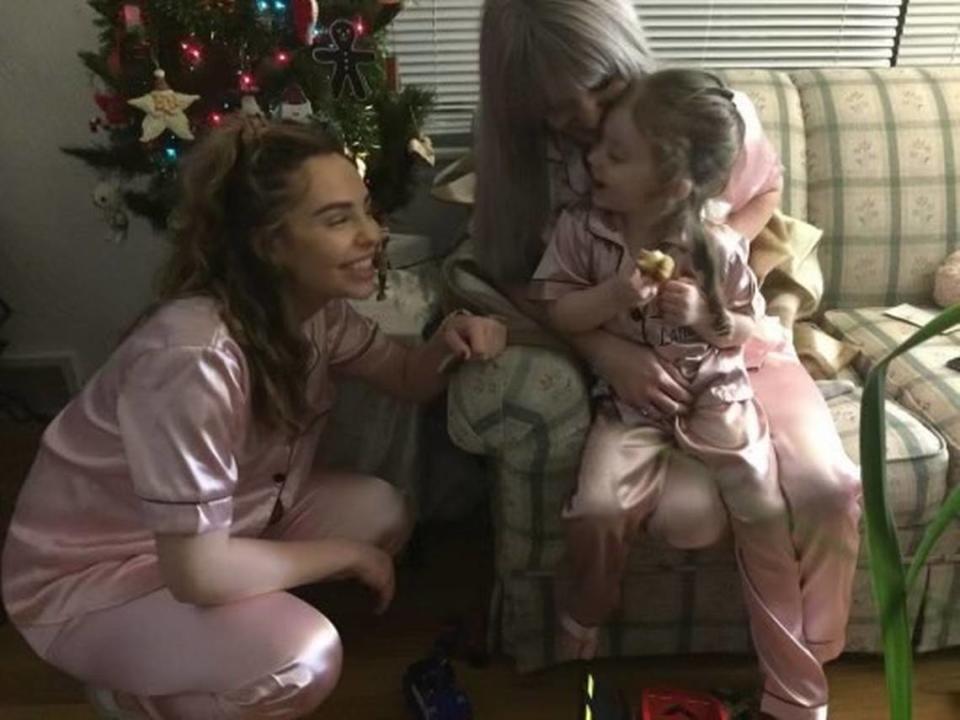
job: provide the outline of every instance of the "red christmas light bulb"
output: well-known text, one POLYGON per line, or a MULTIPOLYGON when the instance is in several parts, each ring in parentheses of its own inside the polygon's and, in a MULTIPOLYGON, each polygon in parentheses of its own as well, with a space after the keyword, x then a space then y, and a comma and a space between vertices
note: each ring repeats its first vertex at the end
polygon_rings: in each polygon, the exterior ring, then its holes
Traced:
POLYGON ((185 40, 180 43, 181 49, 185 56, 187 61, 193 66, 198 65, 202 60, 202 46, 197 42, 190 40, 185 40))

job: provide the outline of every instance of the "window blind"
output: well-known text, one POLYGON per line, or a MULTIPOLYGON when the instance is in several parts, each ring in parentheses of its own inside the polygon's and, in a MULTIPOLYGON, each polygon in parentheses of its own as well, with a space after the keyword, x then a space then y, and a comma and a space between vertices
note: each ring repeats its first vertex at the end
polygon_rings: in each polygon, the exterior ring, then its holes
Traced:
MULTIPOLYGON (((635 3, 651 47, 658 57, 668 63, 716 67, 757 67, 790 68, 837 65, 858 66, 890 66, 893 57, 901 0, 766 0, 758 3, 739 0, 645 0, 635 3)), ((479 88, 478 41, 483 0, 409 0, 390 27, 389 43, 398 60, 401 81, 431 88, 437 92, 437 105, 429 130, 433 134, 468 131, 479 88)), ((955 0, 930 5, 960 5, 955 0)))
POLYGON ((897 60, 897 65, 919 65, 960 64, 960 0, 908 0, 897 60))
POLYGON ((389 28, 388 43, 397 58, 401 84, 416 84, 436 91, 436 107, 427 129, 433 134, 468 132, 479 91, 479 33, 483 0, 409 0, 389 28))
POLYGON ((740 0, 658 0, 635 4, 655 55, 667 62, 715 67, 757 67, 790 68, 836 65, 861 66, 889 66, 892 58, 901 0, 767 0, 763 2, 744 2, 740 0))

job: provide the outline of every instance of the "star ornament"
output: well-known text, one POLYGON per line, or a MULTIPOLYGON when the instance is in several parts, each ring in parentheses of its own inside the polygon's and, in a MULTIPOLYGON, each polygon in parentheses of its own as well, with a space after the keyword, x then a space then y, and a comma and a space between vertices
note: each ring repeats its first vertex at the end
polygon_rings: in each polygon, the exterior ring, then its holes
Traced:
POLYGON ((165 130, 169 130, 178 137, 190 140, 194 139, 184 110, 200 97, 199 96, 175 92, 166 83, 164 70, 158 69, 154 72, 155 82, 154 90, 140 97, 128 100, 129 104, 143 111, 145 115, 142 125, 141 142, 148 142, 160 136, 165 130))

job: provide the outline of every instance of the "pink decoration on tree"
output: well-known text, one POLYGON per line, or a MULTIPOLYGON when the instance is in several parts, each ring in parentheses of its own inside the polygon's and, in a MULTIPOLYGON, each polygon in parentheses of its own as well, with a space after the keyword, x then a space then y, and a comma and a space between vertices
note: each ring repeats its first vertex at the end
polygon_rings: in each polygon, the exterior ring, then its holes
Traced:
POLYGON ((316 27, 318 19, 318 5, 317 0, 293 0, 293 15, 294 27, 296 36, 303 44, 308 46, 312 45, 316 36, 316 27))
POLYGON ((130 115, 128 106, 125 99, 121 96, 110 92, 95 92, 94 97, 95 103, 104 114, 107 126, 121 126, 127 124, 130 120, 130 115))
POLYGON ((121 15, 124 27, 129 32, 134 32, 143 28, 143 20, 140 5, 133 3, 125 3, 121 9, 121 15))

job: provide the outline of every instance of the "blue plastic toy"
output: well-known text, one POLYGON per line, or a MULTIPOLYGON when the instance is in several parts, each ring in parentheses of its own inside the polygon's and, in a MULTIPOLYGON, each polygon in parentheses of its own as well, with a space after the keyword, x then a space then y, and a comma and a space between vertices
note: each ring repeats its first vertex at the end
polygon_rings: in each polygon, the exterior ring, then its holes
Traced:
POLYGON ((441 655, 436 655, 412 664, 405 673, 403 679, 403 689, 407 703, 417 720, 472 720, 473 716, 471 704, 465 693, 457 687, 454 670, 449 660, 441 655))

